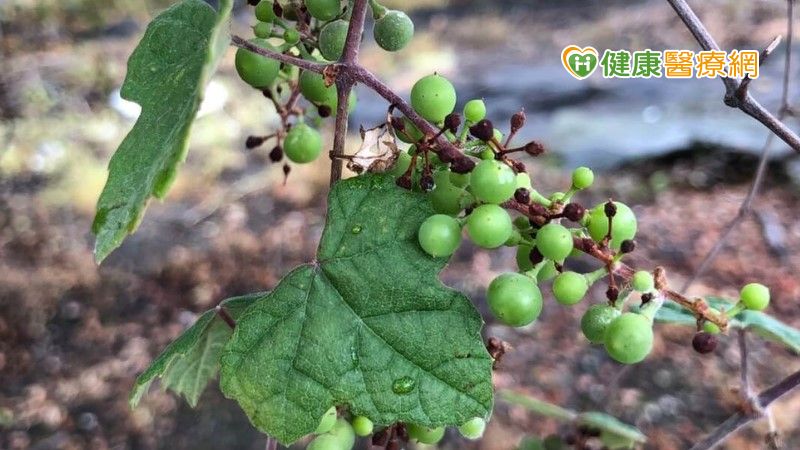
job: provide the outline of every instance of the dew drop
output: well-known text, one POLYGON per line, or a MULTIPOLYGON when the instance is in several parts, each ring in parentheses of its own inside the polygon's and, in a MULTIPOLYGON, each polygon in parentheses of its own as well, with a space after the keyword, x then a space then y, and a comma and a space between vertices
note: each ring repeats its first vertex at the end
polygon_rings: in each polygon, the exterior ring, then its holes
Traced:
POLYGON ((414 390, 416 383, 411 377, 405 376, 394 380, 392 387, 393 392, 397 394, 407 394, 414 390))
POLYGON ((352 233, 355 234, 359 234, 363 229, 364 228, 360 225, 355 225, 351 230, 352 233))

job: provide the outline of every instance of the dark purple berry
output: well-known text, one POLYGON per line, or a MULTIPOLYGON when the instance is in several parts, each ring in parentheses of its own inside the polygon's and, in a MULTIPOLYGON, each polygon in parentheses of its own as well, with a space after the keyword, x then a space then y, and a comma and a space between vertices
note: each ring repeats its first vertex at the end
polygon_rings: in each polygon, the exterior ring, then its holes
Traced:
POLYGON ((583 219, 586 212, 586 208, 577 203, 569 203, 565 205, 562 212, 563 212, 564 217, 573 222, 578 222, 583 219))
POLYGON ((246 140, 245 145, 247 149, 252 149, 258 147, 263 144, 265 140, 263 137, 257 136, 248 136, 246 140))
POLYGON ((511 121, 511 128, 510 130, 512 134, 520 130, 524 125, 526 121, 526 116, 524 111, 519 111, 512 116, 511 121))
POLYGON ((444 120, 444 128, 449 131, 453 133, 457 132, 457 131, 461 124, 462 120, 460 114, 454 112, 447 115, 444 120))
POLYGON ((326 105, 320 105, 317 107, 318 113, 318 115, 323 118, 327 118, 328 117, 332 114, 332 110, 330 106, 326 105))
POLYGON ((524 204, 528 204, 530 201, 530 191, 526 188, 522 187, 517 189, 514 193, 514 199, 518 202, 524 204))
POLYGON ((283 151, 282 147, 279 145, 273 148, 269 153, 269 157, 272 162, 278 162, 282 160, 283 156, 283 151))
POLYGON ((467 157, 463 156, 459 158, 454 160, 453 160, 450 167, 452 171, 456 173, 463 174, 469 173, 473 170, 475 166, 475 162, 467 157))
POLYGON ((531 156, 538 156, 545 152, 544 146, 540 143, 535 141, 530 141, 532 142, 527 143, 523 148, 526 153, 531 156))
POLYGON ((487 119, 483 119, 472 126, 469 129, 471 135, 483 141, 489 141, 493 138, 494 134, 494 128, 492 122, 487 119))
POLYGON ((427 173, 422 175, 420 179, 420 186, 423 191, 428 192, 434 189, 435 185, 434 179, 430 173, 427 173))
POLYGON ((604 204, 604 210, 605 216, 609 218, 613 218, 616 214, 617 208, 613 201, 609 201, 604 204))
POLYGON ((695 351, 701 354, 705 354, 713 352, 716 348, 718 343, 717 337, 707 332, 702 331, 695 334, 692 341, 692 345, 695 351))
POLYGON ((636 244, 634 240, 628 239, 621 242, 621 244, 620 251, 624 254, 630 253, 634 251, 636 247, 636 244))

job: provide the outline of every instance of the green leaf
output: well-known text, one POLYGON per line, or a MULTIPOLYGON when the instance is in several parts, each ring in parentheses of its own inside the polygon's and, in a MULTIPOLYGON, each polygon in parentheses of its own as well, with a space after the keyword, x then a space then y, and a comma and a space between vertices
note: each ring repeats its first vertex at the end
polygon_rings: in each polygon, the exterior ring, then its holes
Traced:
POLYGON ((612 416, 602 412, 591 411, 580 414, 577 419, 578 423, 584 425, 600 430, 605 434, 609 434, 617 438, 622 441, 627 441, 631 443, 642 443, 646 442, 647 438, 639 429, 631 425, 627 424, 612 416))
POLYGON ((497 393, 505 402, 521 406, 537 414, 553 418, 563 422, 571 422, 600 430, 609 438, 615 438, 616 442, 637 443, 646 443, 646 436, 636 427, 629 425, 606 413, 594 411, 579 413, 573 411, 514 390, 502 390, 497 393))
MULTIPOLYGON (((223 347, 232 334, 231 328, 216 314, 216 310, 212 309, 202 314, 193 325, 167 347, 136 380, 129 398, 131 408, 136 406, 156 378, 162 378, 161 384, 164 389, 169 389, 183 396, 193 408, 209 381, 215 377, 219 367, 219 358, 223 347)), ((260 298, 266 297, 267 293, 256 293, 225 300, 220 304, 234 320, 243 314, 244 310, 260 298)))
POLYGON ((502 390, 497 393, 504 401, 521 406, 537 414, 554 418, 561 421, 574 421, 577 417, 577 413, 568 409, 513 390, 502 390))
MULTIPOLYGON (((800 353, 800 330, 789 325, 775 318, 764 312, 745 310, 730 320, 730 328, 749 330, 766 339, 779 343, 796 352, 800 353)), ((691 312, 672 302, 666 302, 656 314, 655 320, 659 322, 690 326, 696 326, 696 319, 691 312)), ((720 297, 707 297, 706 300, 710 306, 723 312, 734 304, 720 297)))
POLYGON ((419 248, 416 235, 420 223, 433 212, 423 195, 397 188, 391 176, 367 175, 336 183, 329 197, 328 219, 315 262, 298 267, 282 279, 270 295, 258 301, 241 318, 221 358, 221 384, 224 394, 238 401, 256 427, 287 445, 315 429, 322 415, 331 405, 346 405, 352 414, 366 416, 380 426, 400 421, 417 423, 427 426, 458 425, 475 416, 488 417, 492 406, 491 359, 479 335, 483 320, 465 296, 443 285, 437 277, 447 260, 430 257, 419 248))
POLYGON ((127 76, 121 90, 121 96, 140 105, 142 109, 139 119, 116 151, 109 164, 109 177, 98 201, 97 210, 92 229, 96 236, 95 259, 99 262, 122 243, 126 235, 135 232, 150 197, 164 198, 175 177, 179 163, 185 159, 191 126, 201 102, 205 87, 229 41, 227 29, 232 4, 231 0, 221 0, 219 14, 201 0, 184 0, 165 11, 150 23, 143 38, 129 59, 127 76))

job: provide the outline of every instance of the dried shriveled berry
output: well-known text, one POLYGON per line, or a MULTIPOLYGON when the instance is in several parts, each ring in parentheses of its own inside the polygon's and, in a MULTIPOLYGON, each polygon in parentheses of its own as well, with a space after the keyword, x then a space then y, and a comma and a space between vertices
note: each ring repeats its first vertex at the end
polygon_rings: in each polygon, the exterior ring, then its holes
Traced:
POLYGON ((692 345, 695 351, 701 354, 705 354, 713 352, 716 348, 718 343, 716 336, 704 331, 702 331, 695 334, 692 341, 692 345))

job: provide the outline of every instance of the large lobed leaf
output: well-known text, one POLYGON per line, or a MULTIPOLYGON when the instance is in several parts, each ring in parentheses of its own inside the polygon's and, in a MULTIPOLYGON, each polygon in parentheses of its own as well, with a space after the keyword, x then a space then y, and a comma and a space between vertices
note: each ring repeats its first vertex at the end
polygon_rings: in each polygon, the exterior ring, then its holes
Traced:
POLYGON ((416 236, 420 223, 433 212, 422 196, 396 187, 392 177, 367 175, 337 183, 330 194, 328 217, 316 261, 296 268, 267 296, 257 301, 241 318, 221 357, 221 384, 224 394, 238 401, 256 427, 287 444, 314 430, 324 412, 332 405, 347 405, 352 413, 367 416, 379 425, 401 421, 433 426, 460 424, 475 416, 488 417, 492 406, 491 361, 480 336, 481 318, 467 297, 441 284, 437 276, 447 260, 430 258, 419 247, 416 236))
MULTIPOLYGON (((155 378, 162 378, 161 384, 164 389, 169 389, 184 397, 190 405, 194 407, 209 381, 216 376, 219 366, 219 358, 223 347, 232 334, 232 330, 217 314, 215 310, 209 310, 202 314, 193 325, 167 347, 136 380, 129 399, 130 406, 135 408, 155 378)), ((236 320, 248 306, 258 299, 266 296, 266 293, 256 293, 224 300, 220 305, 236 320)))
MULTIPOLYGON (((800 353, 800 330, 789 325, 771 316, 765 312, 745 310, 729 320, 729 326, 734 329, 742 329, 749 330, 765 338, 781 344, 794 351, 800 353)), ((660 308, 654 319, 659 322, 692 326, 696 326, 696 318, 691 312, 672 302, 667 302, 660 308)), ((707 297, 706 301, 717 310, 724 311, 733 305, 726 300, 716 297, 707 297)))
POLYGON ((142 108, 141 115, 110 161, 108 179, 99 199, 92 229, 96 236, 95 257, 98 263, 121 244, 126 235, 135 231, 150 197, 164 198, 176 174, 178 164, 185 159, 190 129, 200 104, 205 87, 229 39, 227 26, 232 4, 232 0, 221 0, 218 13, 202 0, 184 0, 161 14, 150 23, 142 39, 128 61, 128 72, 121 91, 122 98, 138 103, 142 108))

